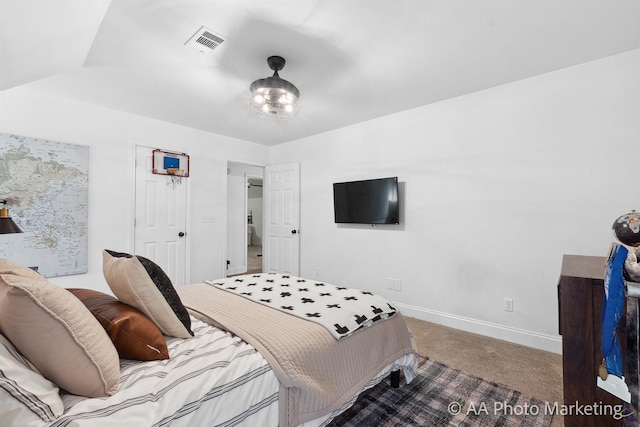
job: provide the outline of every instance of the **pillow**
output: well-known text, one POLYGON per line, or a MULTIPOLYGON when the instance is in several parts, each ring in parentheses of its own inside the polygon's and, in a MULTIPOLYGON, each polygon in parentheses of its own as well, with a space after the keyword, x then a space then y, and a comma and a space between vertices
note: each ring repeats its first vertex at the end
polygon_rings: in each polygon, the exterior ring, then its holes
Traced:
POLYGON ((43 276, 42 276, 34 270, 8 259, 0 258, 0 274, 14 274, 20 276, 27 277, 35 279, 43 279, 43 276))
POLYGON ((148 259, 141 256, 133 256, 129 254, 105 250, 103 254, 103 272, 108 285, 119 300, 138 309, 148 316, 165 335, 181 338, 189 338, 193 336, 190 317, 179 297, 169 278, 160 267, 148 259))
POLYGON ((94 290, 73 288, 67 290, 77 297, 91 312, 106 331, 121 358, 145 361, 169 359, 169 355, 165 339, 160 330, 142 313, 136 309, 119 301, 111 296, 94 290))
POLYGON ((53 284, 26 267, 13 267, 10 272, 0 272, 0 330, 27 359, 36 366, 43 376, 52 381, 59 387, 73 394, 90 397, 99 397, 113 394, 117 390, 120 376, 119 360, 117 352, 103 328, 86 307, 75 297, 64 289, 53 284))
POLYGON ((4 336, 0 335, 0 419, 8 425, 41 425, 42 421, 47 422, 52 422, 62 414, 64 409, 57 386, 42 376, 37 370, 4 336))

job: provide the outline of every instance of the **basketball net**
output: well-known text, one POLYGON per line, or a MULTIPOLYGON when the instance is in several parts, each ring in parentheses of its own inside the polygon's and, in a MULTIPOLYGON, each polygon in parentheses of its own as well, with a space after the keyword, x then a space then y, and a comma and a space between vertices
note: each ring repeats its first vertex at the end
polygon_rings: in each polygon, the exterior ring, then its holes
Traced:
POLYGON ((176 188, 176 185, 180 185, 182 183, 182 179, 183 169, 175 168, 167 168, 167 173, 170 178, 170 181, 166 184, 169 185, 174 189, 176 188))

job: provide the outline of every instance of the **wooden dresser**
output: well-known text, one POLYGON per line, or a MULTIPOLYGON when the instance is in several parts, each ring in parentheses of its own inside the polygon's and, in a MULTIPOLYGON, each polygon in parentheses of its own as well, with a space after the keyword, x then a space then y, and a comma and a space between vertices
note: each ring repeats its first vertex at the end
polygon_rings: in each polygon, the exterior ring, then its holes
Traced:
MULTIPOLYGON (((606 257, 564 255, 560 280, 558 286, 559 310, 559 329, 562 336, 564 404, 572 406, 583 405, 591 406, 597 405, 623 405, 623 401, 596 386, 597 369, 602 360, 601 343, 601 330, 602 308, 604 296, 604 276, 606 257)), ((615 420, 611 415, 597 416, 574 414, 564 416, 564 426, 569 427, 613 426, 620 427, 622 420, 615 420)), ((625 344, 624 334, 625 322, 624 317, 620 323, 618 330, 623 353, 625 344)))

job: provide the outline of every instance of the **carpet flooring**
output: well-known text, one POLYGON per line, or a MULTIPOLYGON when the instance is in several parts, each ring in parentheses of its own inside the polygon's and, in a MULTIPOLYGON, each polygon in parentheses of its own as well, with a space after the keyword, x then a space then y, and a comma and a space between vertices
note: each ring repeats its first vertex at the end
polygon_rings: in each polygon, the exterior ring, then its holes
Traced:
POLYGON ((452 368, 442 363, 421 357, 416 378, 409 384, 405 384, 403 379, 400 387, 396 389, 390 387, 387 379, 359 396, 354 405, 330 423, 330 427, 355 426, 405 427, 412 426, 450 426, 483 427, 487 426, 522 427, 549 427, 553 418, 544 401, 521 393, 501 384, 485 380, 461 370, 452 368))
MULTIPOLYGON (((525 394, 553 403, 563 404, 562 355, 541 350, 440 325, 409 317, 404 317, 415 340, 419 354, 457 369, 467 372, 484 379, 506 385, 525 394)), ((563 415, 555 415, 552 421, 551 427, 564 427, 563 415)))

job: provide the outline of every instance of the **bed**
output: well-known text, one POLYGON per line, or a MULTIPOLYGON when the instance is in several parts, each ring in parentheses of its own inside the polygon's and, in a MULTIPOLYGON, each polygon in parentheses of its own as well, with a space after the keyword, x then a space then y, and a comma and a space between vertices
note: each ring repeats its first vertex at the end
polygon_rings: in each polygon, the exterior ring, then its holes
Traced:
MULTIPOLYGON (((383 314, 378 300, 371 304, 374 315, 358 315, 350 325, 347 320, 317 322, 314 317, 329 318, 321 306, 343 304, 322 304, 307 310, 321 294, 348 292, 340 295, 347 307, 356 290, 287 275, 245 275, 172 288, 160 268, 145 258, 106 250, 103 265, 106 279, 116 298, 88 290, 59 288, 28 269, 6 260, 0 260, 0 417, 4 425, 29 426, 109 426, 120 423, 144 426, 197 426, 201 425, 292 426, 316 427, 328 424, 330 420, 353 404, 360 393, 388 377, 390 373, 402 371, 408 383, 414 375, 418 355, 402 315, 390 303, 383 314), (302 314, 290 313, 292 305, 266 300, 264 288, 304 301, 302 314), (104 318, 115 305, 136 319, 123 328, 124 321, 104 318), (61 348, 75 347, 77 355, 65 350, 62 357, 55 356, 61 348), (158 327, 153 339, 143 335, 158 327), (311 297, 310 287, 321 289, 311 297), (132 360, 142 353, 145 360, 132 360)), ((378 297, 365 291, 362 300, 378 297)))

